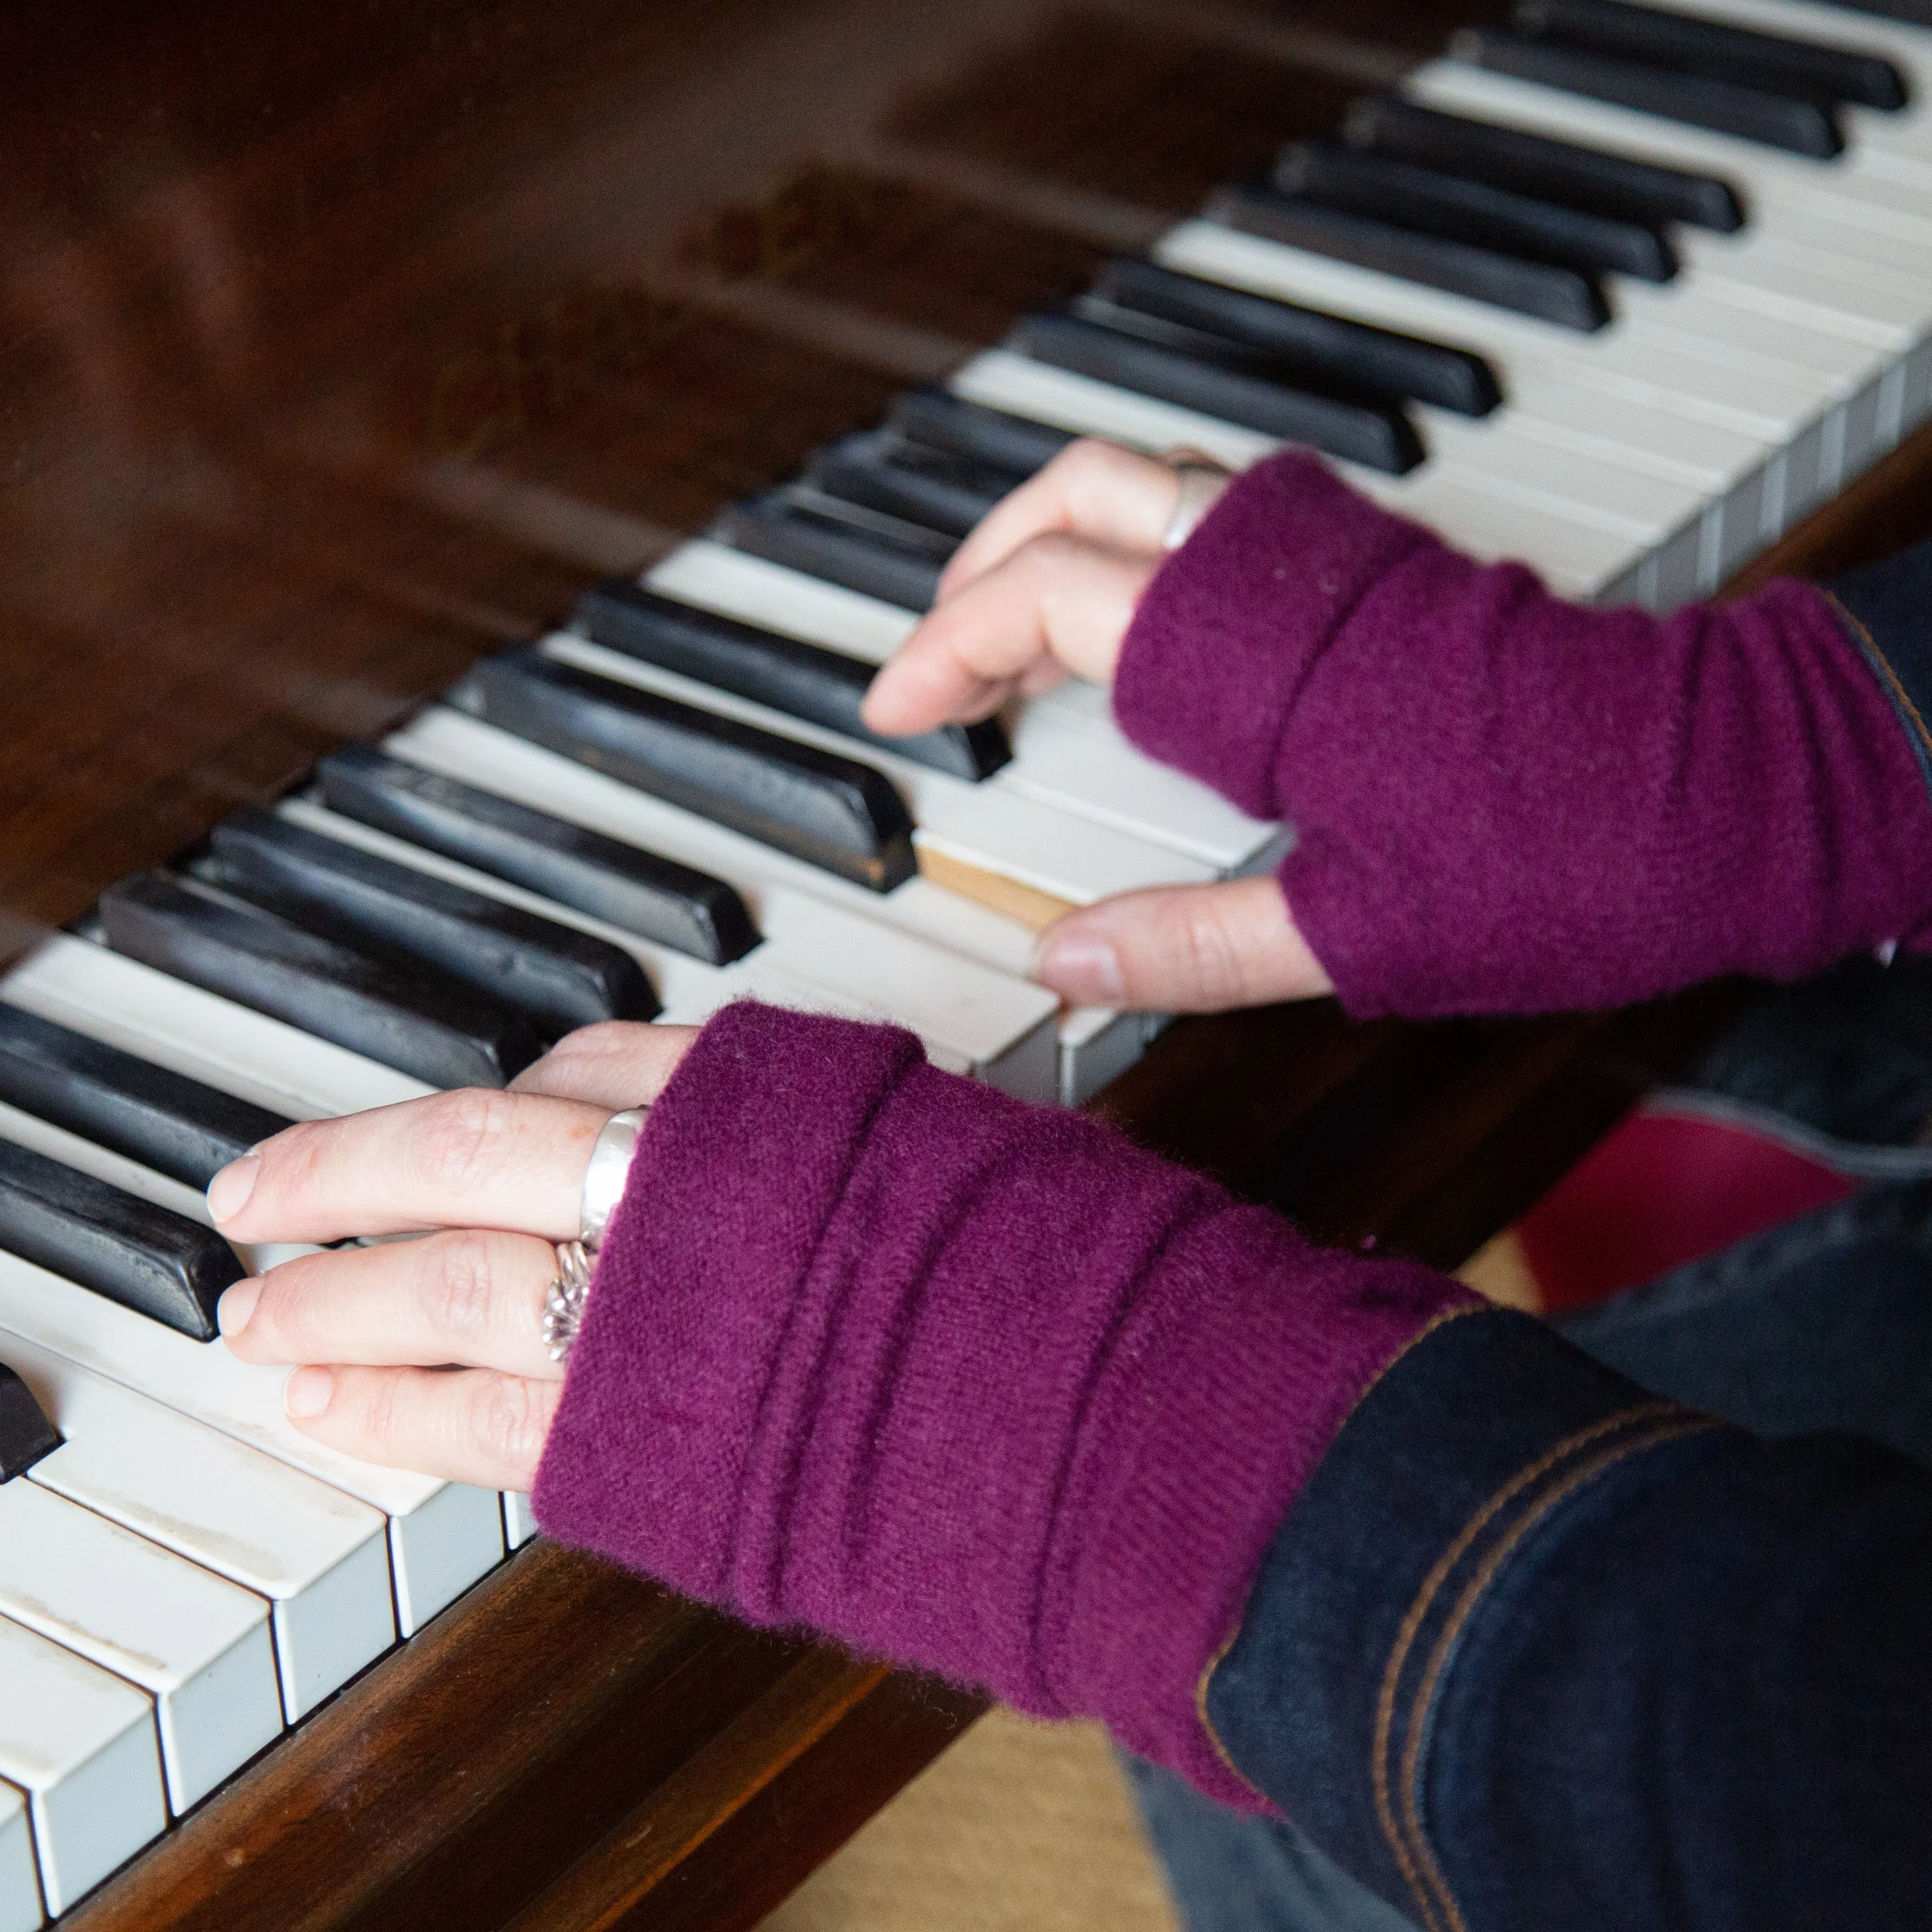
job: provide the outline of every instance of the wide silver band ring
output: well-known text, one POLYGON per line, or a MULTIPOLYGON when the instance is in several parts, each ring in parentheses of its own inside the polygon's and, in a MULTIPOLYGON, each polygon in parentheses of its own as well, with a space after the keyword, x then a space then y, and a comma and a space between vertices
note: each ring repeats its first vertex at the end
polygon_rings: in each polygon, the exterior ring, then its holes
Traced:
POLYGON ((1162 548, 1167 552, 1177 550, 1186 542, 1216 500, 1232 472, 1226 466, 1197 452, 1178 449, 1163 458, 1177 478, 1177 494, 1174 509, 1162 537, 1162 548))
POLYGON ((621 1201, 646 1110, 640 1106, 614 1113, 601 1130, 592 1148, 585 1176, 581 1199, 578 1240, 584 1249, 593 1253, 602 1246, 617 1204, 621 1201))

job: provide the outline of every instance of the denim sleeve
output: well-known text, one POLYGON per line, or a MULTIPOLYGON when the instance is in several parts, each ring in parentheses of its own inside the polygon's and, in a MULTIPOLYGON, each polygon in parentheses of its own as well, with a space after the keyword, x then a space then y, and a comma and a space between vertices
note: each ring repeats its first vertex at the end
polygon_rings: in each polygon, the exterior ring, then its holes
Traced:
POLYGON ((1228 1761, 1334 1858, 1429 1932, 1634 1932, 1807 1931, 1932 1925, 1932 1479, 1886 1449, 1820 1436, 1772 1446, 1715 1419, 1646 1394, 1526 1318, 1498 1310, 1443 1324, 1412 1346, 1365 1396, 1278 1532, 1238 1632, 1204 1680, 1202 1712, 1228 1761))
POLYGON ((1928 539, 1870 566, 1825 581, 1820 586, 1834 604, 1885 691, 1912 747, 1928 788, 1932 788, 1932 539, 1928 539))

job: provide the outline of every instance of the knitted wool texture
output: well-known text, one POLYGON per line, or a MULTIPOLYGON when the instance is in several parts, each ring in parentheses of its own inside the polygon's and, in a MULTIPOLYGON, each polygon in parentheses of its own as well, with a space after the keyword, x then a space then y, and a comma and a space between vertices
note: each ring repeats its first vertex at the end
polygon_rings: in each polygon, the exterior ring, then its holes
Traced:
POLYGON ((1272 1533, 1361 1390, 1432 1316, 1470 1298, 1428 1269, 1316 1250, 1291 1227, 1076 1114, 1035 1110, 926 1065, 910 1035, 742 1004, 712 1019, 652 1111, 603 1257, 535 1491, 544 1528, 760 1625, 806 1626, 872 1653, 979 1684, 1030 1712, 1104 1717, 1121 1739, 1233 1804, 1258 1802, 1220 1760, 1195 1712, 1196 1682, 1235 1624, 1272 1533))
POLYGON ((1855 950, 1932 938, 1932 802, 1889 700, 1817 590, 1784 580, 1730 604, 1690 606, 1667 619, 1563 604, 1520 565, 1480 566, 1349 490, 1318 458, 1302 452, 1270 459, 1240 478, 1145 594, 1124 644, 1114 697, 1121 725, 1149 754, 1196 774, 1256 817, 1289 820, 1298 837, 1280 874, 1298 923, 1352 1012, 1421 1016, 1602 1007, 1648 998, 1722 972, 1802 977, 1855 950))

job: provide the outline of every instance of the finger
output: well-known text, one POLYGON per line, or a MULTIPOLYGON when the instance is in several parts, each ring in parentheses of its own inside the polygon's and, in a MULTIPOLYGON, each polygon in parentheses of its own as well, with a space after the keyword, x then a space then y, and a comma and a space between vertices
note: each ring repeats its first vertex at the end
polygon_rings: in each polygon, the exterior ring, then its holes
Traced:
POLYGON ((413 1240, 304 1256, 230 1287, 218 1306, 220 1327, 230 1350, 248 1362, 478 1366, 545 1380, 561 1378, 562 1366, 550 1361, 542 1336, 544 1301, 558 1268, 554 1246, 525 1235, 464 1229, 413 1240))
POLYGON ((290 1420, 302 1432, 360 1460, 490 1489, 529 1492, 562 1395, 561 1382, 535 1381, 484 1370, 304 1366, 290 1376, 284 1400, 290 1420))
POLYGON ((232 1240, 327 1242, 346 1238, 449 1226, 493 1228, 563 1240, 575 1236, 590 1151, 610 1110, 565 1099, 464 1088, 333 1120, 304 1122, 279 1133, 218 1174, 208 1190, 211 1215, 232 1240))
POLYGON ((947 722, 972 722, 990 716, 1031 672, 1052 665, 1098 682, 1110 682, 1123 637, 1140 596, 1161 561, 1158 554, 1114 548, 1082 538, 1051 533, 1034 538, 1019 550, 928 614, 872 682, 861 713, 872 730, 892 736, 929 730, 947 722))
POLYGON ((698 1033, 693 1027, 614 1022, 589 1025, 567 1035, 512 1082, 510 1090, 594 1103, 614 1112, 650 1102, 662 1092, 698 1033))
POLYGON ((957 549, 940 579, 937 599, 942 602, 1039 536, 1058 532, 1072 533, 1108 546, 1158 552, 1176 501, 1178 485, 1173 470, 1166 464, 1096 439, 1082 439, 1070 445, 1036 474, 995 505, 957 549))
POLYGON ((1171 1012, 1211 1012, 1323 994, 1333 990, 1328 976, 1295 926, 1279 884, 1270 876, 1202 886, 1164 888, 1123 895, 1065 916, 1043 934, 1035 961, 1034 977, 1073 1003, 1171 1012))

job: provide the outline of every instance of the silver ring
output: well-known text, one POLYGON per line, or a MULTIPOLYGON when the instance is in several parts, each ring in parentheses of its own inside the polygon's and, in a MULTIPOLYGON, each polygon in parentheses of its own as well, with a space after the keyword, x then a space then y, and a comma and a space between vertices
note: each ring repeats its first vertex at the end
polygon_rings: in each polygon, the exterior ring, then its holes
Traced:
POLYGON ((584 1248, 594 1252, 603 1243, 612 1216, 622 1196, 646 1109, 640 1106, 613 1114, 600 1132, 591 1151, 583 1186, 578 1240, 584 1248))
POLYGON ((547 1290, 542 1321, 542 1340, 550 1360, 555 1363, 566 1360, 575 1342, 583 1322, 591 1283, 590 1260, 581 1241, 557 1244, 556 1250, 559 1272, 547 1290))
POLYGON ((1177 494, 1174 508, 1162 538, 1162 548, 1167 552, 1179 549, 1188 539, 1217 500, 1232 472, 1225 466, 1193 452, 1174 452, 1166 459, 1177 479, 1177 494))

